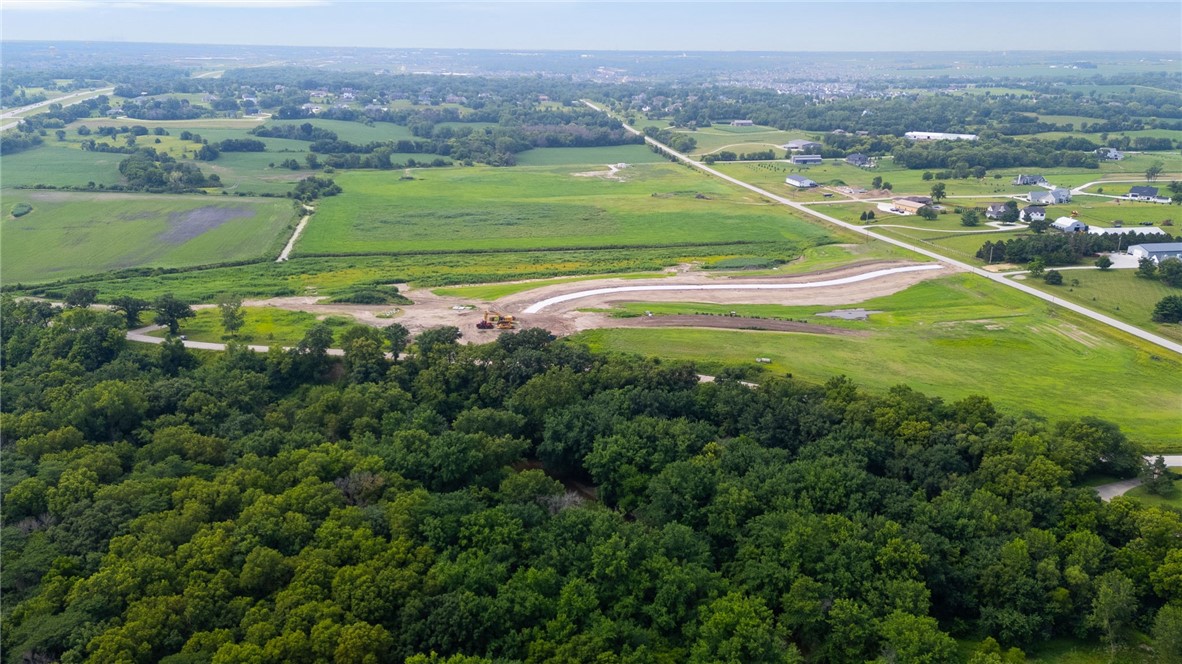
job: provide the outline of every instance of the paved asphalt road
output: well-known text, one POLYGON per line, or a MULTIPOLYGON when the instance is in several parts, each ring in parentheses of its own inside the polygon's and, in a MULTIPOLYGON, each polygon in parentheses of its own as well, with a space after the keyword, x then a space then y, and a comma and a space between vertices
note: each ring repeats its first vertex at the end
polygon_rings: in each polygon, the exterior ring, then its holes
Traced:
MULTIPOLYGON (((114 87, 81 92, 53 99, 6 111, 0 114, 0 119, 8 119, 20 114, 56 103, 60 103, 64 106, 72 105, 88 99, 113 92, 114 87)), ((0 132, 17 126, 21 120, 18 119, 0 126, 0 132)))
MULTIPOLYGON (((1071 310, 1171 351, 1182 355, 1182 345, 1110 317, 1007 278, 1003 275, 990 272, 925 249, 888 237, 880 235, 867 228, 846 222, 820 212, 800 203, 782 197, 716 170, 649 137, 645 136, 646 143, 659 147, 677 159, 712 175, 802 212, 846 229, 932 258, 957 267, 1046 301, 1071 310)), ((584 101, 590 108, 607 113, 604 109, 589 101, 584 101)), ((643 134, 625 123, 626 129, 637 135, 643 134)))

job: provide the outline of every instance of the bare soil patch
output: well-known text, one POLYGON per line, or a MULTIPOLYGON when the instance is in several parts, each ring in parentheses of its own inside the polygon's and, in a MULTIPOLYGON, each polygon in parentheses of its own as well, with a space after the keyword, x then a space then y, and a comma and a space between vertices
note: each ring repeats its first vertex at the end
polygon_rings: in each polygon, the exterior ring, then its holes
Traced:
POLYGON ((167 230, 156 237, 158 241, 169 244, 181 244, 235 219, 255 216, 256 211, 247 207, 231 207, 208 206, 182 212, 170 213, 168 222, 169 226, 167 230))

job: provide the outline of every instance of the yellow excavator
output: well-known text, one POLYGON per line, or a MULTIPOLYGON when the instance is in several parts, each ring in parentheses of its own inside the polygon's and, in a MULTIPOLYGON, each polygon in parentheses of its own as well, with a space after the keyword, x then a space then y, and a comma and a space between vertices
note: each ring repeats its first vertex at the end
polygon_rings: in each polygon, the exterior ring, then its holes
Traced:
POLYGON ((498 329, 501 330, 511 330, 516 328, 516 321, 514 316, 505 314, 492 310, 484 311, 483 320, 477 323, 477 328, 484 330, 498 329))

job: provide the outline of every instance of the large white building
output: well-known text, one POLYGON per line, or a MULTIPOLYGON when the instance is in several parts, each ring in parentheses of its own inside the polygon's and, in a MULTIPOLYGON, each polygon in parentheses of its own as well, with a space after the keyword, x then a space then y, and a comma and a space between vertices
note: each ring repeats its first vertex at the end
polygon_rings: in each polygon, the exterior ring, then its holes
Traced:
POLYGON ((1087 225, 1080 221, 1069 217, 1061 217, 1052 222, 1051 226, 1057 230, 1064 232, 1083 232, 1087 230, 1087 225))
POLYGON ((974 134, 962 134, 935 132, 926 132, 912 131, 905 133, 905 137, 912 140, 959 140, 974 141, 978 139, 978 136, 974 134))
POLYGON ((1167 258, 1173 258, 1182 260, 1182 242, 1173 242, 1171 243, 1155 243, 1138 245, 1134 245, 1128 248, 1128 253, 1138 259, 1149 258, 1156 264, 1167 258))
POLYGON ((1135 233, 1147 235, 1162 235, 1166 233, 1161 228, 1153 227, 1143 227, 1137 226, 1114 228, 1105 228, 1092 226, 1088 228, 1089 234, 1098 235, 1116 235, 1131 234, 1135 233))

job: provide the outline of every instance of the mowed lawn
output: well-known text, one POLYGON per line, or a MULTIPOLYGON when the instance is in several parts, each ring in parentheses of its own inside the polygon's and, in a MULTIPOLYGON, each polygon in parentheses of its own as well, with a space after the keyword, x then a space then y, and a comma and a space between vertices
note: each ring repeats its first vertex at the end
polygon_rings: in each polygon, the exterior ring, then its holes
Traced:
MULTIPOLYGON (((959 275, 922 283, 892 296, 870 300, 859 306, 884 312, 863 323, 838 323, 813 316, 817 308, 782 307, 778 316, 863 329, 868 335, 857 337, 811 334, 691 329, 605 329, 580 333, 573 338, 597 350, 628 352, 681 360, 710 361, 702 368, 715 371, 722 365, 754 366, 755 357, 771 358, 769 370, 819 382, 843 373, 867 389, 881 391, 902 383, 930 395, 955 400, 973 394, 987 395, 1000 409, 1015 413, 1032 412, 1057 420, 1092 415, 1114 421, 1135 440, 1154 450, 1182 450, 1182 361, 1172 354, 973 275, 959 275)), ((686 304, 687 311, 706 311, 702 305, 686 304)), ((773 311, 762 307, 759 315, 771 315, 773 311)))
POLYGON ((411 180, 400 179, 402 172, 340 172, 334 177, 345 193, 320 201, 318 212, 297 246, 297 254, 346 254, 575 248, 618 248, 729 243, 798 243, 802 248, 831 241, 830 231, 800 219, 784 207, 678 165, 664 162, 630 166, 617 174, 620 179, 605 177, 606 167, 595 163, 547 167, 414 169, 411 180))
MULTIPOLYGON (((195 318, 186 319, 181 322, 180 331, 188 340, 221 343, 231 339, 243 343, 258 345, 291 347, 297 345, 311 328, 322 321, 333 330, 335 339, 339 339, 339 333, 356 322, 350 316, 327 316, 321 320, 312 313, 285 310, 274 307, 243 307, 244 321, 242 328, 232 338, 227 334, 222 324, 220 309, 215 307, 197 310, 195 318)), ((168 330, 161 330, 150 334, 159 337, 165 337, 168 330)))
POLYGON ((257 258, 278 250, 295 222, 295 211, 290 200, 137 194, 83 193, 5 189, 1 193, 3 242, 0 248, 0 277, 6 284, 46 282, 69 277, 140 266, 179 267, 257 258), (18 202, 32 205, 33 211, 16 219, 9 212, 18 202))

